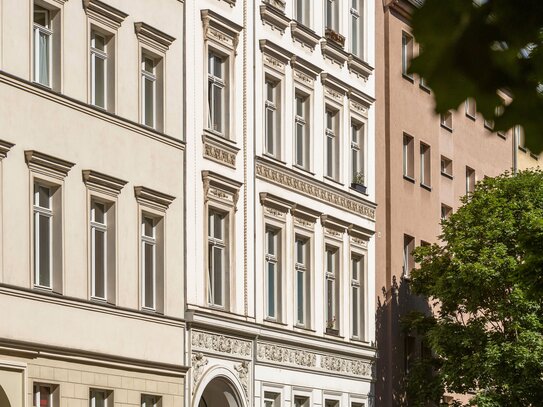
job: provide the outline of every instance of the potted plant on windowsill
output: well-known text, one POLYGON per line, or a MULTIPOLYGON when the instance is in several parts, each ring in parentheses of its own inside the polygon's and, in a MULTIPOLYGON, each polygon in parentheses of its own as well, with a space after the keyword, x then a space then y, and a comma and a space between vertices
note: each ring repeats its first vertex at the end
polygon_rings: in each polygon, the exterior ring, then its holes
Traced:
POLYGON ((363 172, 357 172, 351 184, 351 188, 355 189, 356 191, 361 193, 366 194, 367 188, 365 185, 365 177, 363 172))
POLYGON ((339 335, 339 331, 336 327, 335 329, 336 318, 335 317, 330 320, 327 321, 326 332, 327 334, 338 335, 339 335))

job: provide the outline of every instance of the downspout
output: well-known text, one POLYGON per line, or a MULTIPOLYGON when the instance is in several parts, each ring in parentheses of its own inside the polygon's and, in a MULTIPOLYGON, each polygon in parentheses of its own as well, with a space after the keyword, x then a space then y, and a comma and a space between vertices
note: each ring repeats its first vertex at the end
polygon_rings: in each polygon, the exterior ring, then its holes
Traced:
POLYGON ((248 38, 247 34, 248 12, 248 5, 247 0, 243 0, 243 5, 243 110, 243 169, 244 173, 243 178, 243 204, 244 210, 243 214, 244 232, 243 265, 244 263, 244 314, 246 318, 248 315, 248 239, 247 233, 248 221, 248 194, 247 190, 248 174, 247 129, 247 88, 248 90, 247 82, 248 78, 247 71, 247 60, 248 38))

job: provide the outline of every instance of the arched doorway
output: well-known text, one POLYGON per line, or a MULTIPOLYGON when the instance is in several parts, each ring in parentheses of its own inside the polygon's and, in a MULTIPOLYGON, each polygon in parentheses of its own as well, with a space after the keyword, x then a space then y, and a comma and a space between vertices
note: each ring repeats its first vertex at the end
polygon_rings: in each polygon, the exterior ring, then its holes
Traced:
POLYGON ((242 407, 242 403, 240 401, 238 393, 225 377, 216 377, 208 383, 203 392, 198 403, 198 407, 242 407))
POLYGON ((0 406, 4 407, 10 407, 11 405, 5 392, 1 385, 0 386, 0 406))

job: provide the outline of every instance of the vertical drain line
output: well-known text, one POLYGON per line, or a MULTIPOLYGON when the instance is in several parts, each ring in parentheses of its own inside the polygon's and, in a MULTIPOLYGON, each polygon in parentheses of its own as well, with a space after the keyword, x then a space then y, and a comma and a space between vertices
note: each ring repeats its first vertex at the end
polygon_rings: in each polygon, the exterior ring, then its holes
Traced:
POLYGON ((247 79, 247 43, 248 39, 247 34, 247 0, 243 0, 243 5, 243 152, 244 174, 243 184, 244 226, 244 251, 243 255, 244 269, 244 315, 248 317, 248 233, 247 228, 248 224, 248 195, 247 191, 248 181, 248 169, 247 146, 247 79))

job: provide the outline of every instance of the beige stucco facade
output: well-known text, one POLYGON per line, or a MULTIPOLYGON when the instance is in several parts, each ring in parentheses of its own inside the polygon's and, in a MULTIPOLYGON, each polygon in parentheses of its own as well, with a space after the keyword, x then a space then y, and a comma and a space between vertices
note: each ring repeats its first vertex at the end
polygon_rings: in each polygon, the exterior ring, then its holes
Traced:
POLYGON ((155 7, 141 1, 26 1, 3 1, 0 5, 0 120, 1 138, 0 189, 0 236, 0 390, 0 406, 32 407, 37 385, 46 385, 56 406, 88 406, 94 389, 105 392, 115 406, 141 405, 144 394, 160 399, 163 407, 183 405, 185 368, 184 343, 184 256, 183 3, 176 0, 165 0, 155 7), (143 125, 140 57, 147 52, 156 59, 158 83, 154 126, 143 125), (92 36, 97 31, 106 41, 108 107, 94 107, 92 73, 92 36), (37 55, 33 46, 36 41, 36 17, 32 15, 38 10, 48 18, 42 31, 51 37, 51 80, 47 87, 40 85, 35 68, 37 55), (97 294, 94 277, 96 246, 93 222, 96 201, 105 209, 107 221, 102 221, 107 243, 104 293, 97 294), (154 287, 144 276, 142 229, 144 218, 153 219, 155 244, 154 287), (49 202, 36 202, 38 186, 47 191, 49 202), (52 258, 44 260, 46 251, 52 258))
MULTIPOLYGON (((377 180, 377 269, 376 273, 377 329, 377 340, 379 352, 376 406, 394 406, 403 404, 402 381, 411 357, 416 357, 421 348, 420 340, 405 335, 400 328, 400 317, 412 309, 429 310, 426 301, 410 295, 408 275, 404 272, 404 239, 412 238, 412 247, 436 242, 440 231, 441 208, 443 204, 454 211, 460 204, 460 197, 466 194, 467 172, 471 170, 475 181, 487 176, 494 176, 513 168, 513 138, 511 132, 502 136, 489 130, 479 114, 470 115, 464 104, 452 113, 452 125, 443 126, 439 116, 434 114, 431 91, 425 88, 418 77, 411 78, 402 74, 402 34, 412 35, 408 18, 416 2, 402 1, 387 1, 377 8, 376 19, 376 69, 378 73, 376 86, 377 116, 376 172, 381 175, 377 180), (405 135, 412 143, 412 174, 405 176, 403 153, 405 135), (421 148, 429 148, 429 173, 423 174, 424 165, 420 155, 421 148), (444 175, 441 169, 441 156, 453 162, 444 175)), ((411 44, 414 56, 419 50, 413 40, 411 44)))

